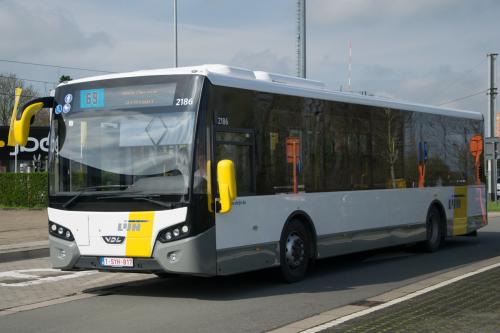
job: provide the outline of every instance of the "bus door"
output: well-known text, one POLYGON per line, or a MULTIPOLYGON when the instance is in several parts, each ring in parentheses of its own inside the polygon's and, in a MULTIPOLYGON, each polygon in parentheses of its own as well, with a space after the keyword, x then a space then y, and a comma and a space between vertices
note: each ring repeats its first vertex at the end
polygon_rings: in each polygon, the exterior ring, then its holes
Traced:
POLYGON ((228 159, 234 162, 237 186, 237 197, 250 195, 255 193, 255 139, 253 130, 243 129, 225 129, 216 130, 216 147, 215 151, 217 164, 221 160, 228 159))
POLYGON ((252 217, 252 212, 248 209, 252 206, 248 204, 249 196, 255 194, 255 138, 253 130, 237 129, 231 129, 223 128, 215 131, 215 159, 217 163, 222 160, 231 160, 234 164, 236 183, 237 200, 233 201, 231 211, 225 214, 216 214, 215 228, 216 234, 217 266, 218 273, 228 274, 232 272, 241 271, 238 267, 239 256, 234 254, 234 249, 240 249, 254 242, 259 244, 259 238, 260 230, 252 229, 255 223, 252 217))

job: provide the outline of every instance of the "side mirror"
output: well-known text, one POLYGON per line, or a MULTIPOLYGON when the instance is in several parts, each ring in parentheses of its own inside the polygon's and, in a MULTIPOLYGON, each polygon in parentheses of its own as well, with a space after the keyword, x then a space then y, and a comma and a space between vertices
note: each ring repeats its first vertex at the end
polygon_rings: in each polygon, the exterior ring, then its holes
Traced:
POLYGON ((235 175, 234 165, 231 160, 220 160, 217 165, 217 174, 219 191, 220 201, 220 209, 219 213, 223 214, 227 213, 231 210, 232 206, 232 202, 236 199, 237 195, 237 191, 235 175))
POLYGON ((54 103, 54 97, 46 97, 44 98, 39 98, 31 101, 24 105, 15 116, 13 123, 13 129, 12 128, 9 130, 13 131, 14 143, 23 146, 27 144, 29 134, 30 126, 35 115, 43 108, 52 108, 54 103))

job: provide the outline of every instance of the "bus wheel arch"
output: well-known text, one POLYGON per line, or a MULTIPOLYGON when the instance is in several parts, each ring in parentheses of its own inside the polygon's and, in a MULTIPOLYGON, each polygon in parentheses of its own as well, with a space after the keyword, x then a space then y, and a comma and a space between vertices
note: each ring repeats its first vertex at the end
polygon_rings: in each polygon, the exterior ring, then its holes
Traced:
POLYGON ((307 214, 303 214, 295 212, 289 216, 284 225, 281 235, 279 245, 280 251, 279 251, 281 275, 286 282, 290 283, 299 281, 303 279, 313 261, 314 255, 312 251, 315 251, 315 229, 307 214))
POLYGON ((304 225, 308 231, 311 237, 310 241, 311 248, 310 252, 312 261, 317 258, 317 234, 316 229, 312 220, 310 216, 305 212, 301 210, 297 210, 290 214, 285 223, 282 230, 282 236, 288 223, 295 219, 300 221, 304 225))

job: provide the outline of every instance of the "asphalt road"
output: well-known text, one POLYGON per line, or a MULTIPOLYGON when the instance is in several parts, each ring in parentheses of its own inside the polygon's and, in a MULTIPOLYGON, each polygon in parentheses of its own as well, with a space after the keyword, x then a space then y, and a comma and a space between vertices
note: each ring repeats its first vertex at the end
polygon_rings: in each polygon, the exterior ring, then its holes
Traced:
POLYGON ((319 261, 304 282, 293 284, 283 284, 277 281, 273 271, 265 271, 228 277, 208 278, 183 277, 172 279, 162 279, 154 278, 128 284, 118 288, 110 289, 108 294, 0 317, 0 332, 9 332, 160 332, 261 332, 284 325, 339 306, 353 303, 466 264, 500 255, 500 218, 490 218, 490 225, 480 231, 478 237, 461 237, 448 241, 438 253, 428 254, 399 248, 375 252, 363 260, 358 255, 319 261))

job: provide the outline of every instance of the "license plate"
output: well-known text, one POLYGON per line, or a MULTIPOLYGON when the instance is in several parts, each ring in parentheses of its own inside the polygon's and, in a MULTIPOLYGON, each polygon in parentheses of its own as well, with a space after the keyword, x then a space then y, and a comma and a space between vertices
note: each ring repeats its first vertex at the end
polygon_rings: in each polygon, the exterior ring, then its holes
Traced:
POLYGON ((133 258, 112 257, 102 257, 101 256, 100 261, 101 266, 116 267, 134 267, 133 260, 133 258))

